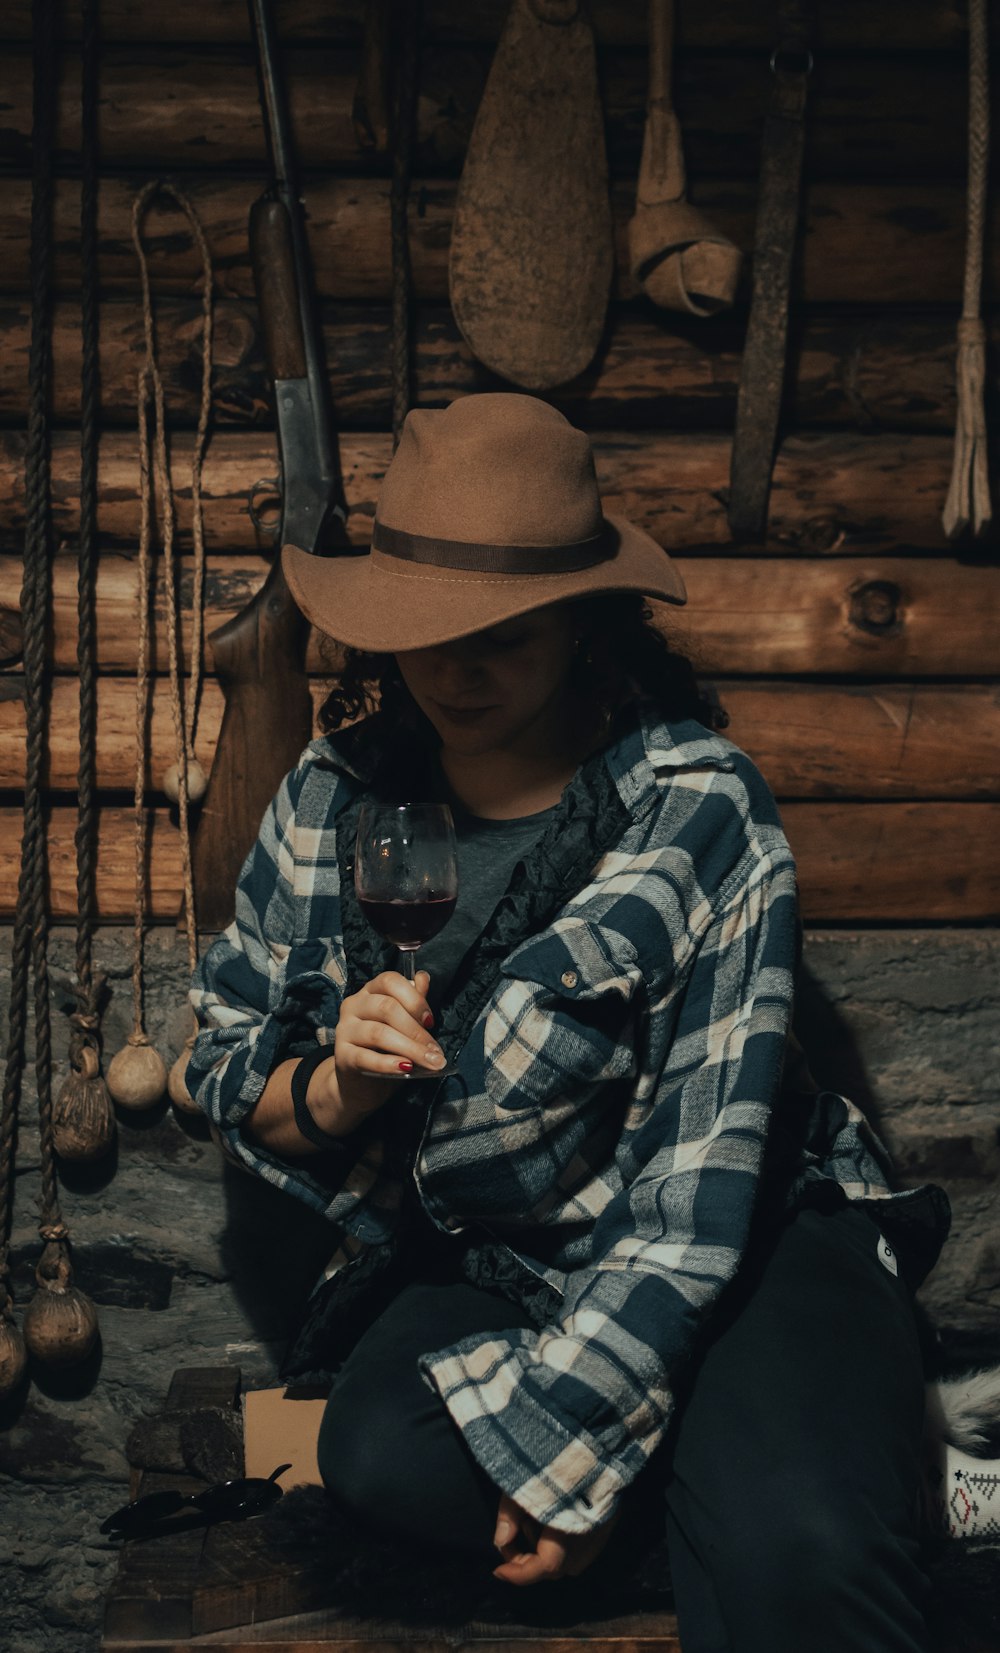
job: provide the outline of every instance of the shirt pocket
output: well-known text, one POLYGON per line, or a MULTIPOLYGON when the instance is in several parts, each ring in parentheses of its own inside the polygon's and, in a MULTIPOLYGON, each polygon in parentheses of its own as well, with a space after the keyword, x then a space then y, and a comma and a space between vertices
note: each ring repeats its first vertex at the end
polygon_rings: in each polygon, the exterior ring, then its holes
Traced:
POLYGON ((644 1001, 643 976, 634 947, 625 936, 581 919, 564 920, 516 948, 502 964, 500 983, 489 1010, 484 1031, 487 1089, 494 1106, 505 1111, 544 1107, 574 1111, 606 1085, 634 1075, 638 1064, 636 1030, 640 1001, 644 1001))

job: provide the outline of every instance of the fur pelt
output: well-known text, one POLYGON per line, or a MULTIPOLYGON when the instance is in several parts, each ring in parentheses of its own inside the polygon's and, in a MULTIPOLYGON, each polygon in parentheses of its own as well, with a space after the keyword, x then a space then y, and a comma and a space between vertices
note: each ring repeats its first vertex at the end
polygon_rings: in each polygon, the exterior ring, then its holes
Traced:
POLYGON ((984 1458, 1000 1458, 1000 1365, 951 1377, 941 1378, 927 1385, 926 1430, 930 1440, 946 1442, 973 1456, 984 1458))

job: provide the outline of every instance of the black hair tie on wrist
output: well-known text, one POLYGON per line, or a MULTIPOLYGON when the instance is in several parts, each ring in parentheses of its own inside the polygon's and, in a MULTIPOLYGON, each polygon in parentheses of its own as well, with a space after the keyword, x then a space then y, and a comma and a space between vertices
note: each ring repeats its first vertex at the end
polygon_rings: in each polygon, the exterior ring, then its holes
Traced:
POLYGON ((291 1077, 291 1092, 295 1124, 301 1135, 316 1146, 323 1149, 343 1148, 343 1138, 323 1130, 312 1117, 307 1104, 307 1092, 310 1079, 317 1068, 334 1059, 335 1053, 333 1047, 320 1045, 309 1054, 299 1059, 291 1077))

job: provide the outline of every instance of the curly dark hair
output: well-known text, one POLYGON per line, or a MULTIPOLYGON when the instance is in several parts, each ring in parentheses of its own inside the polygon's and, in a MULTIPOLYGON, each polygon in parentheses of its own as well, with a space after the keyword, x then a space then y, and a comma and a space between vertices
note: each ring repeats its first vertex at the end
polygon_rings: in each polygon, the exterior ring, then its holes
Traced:
MULTIPOLYGON (((689 657, 673 650, 661 631, 654 626, 652 612, 643 596, 633 593, 604 593, 574 602, 575 617, 588 644, 574 663, 577 690, 600 710, 609 714, 636 689, 652 697, 667 720, 695 719, 710 729, 723 729, 729 722, 713 693, 700 685, 689 657)), ((317 713, 320 726, 326 734, 381 707, 393 718, 411 722, 417 710, 392 654, 374 654, 346 647, 334 669, 334 685, 317 713)))

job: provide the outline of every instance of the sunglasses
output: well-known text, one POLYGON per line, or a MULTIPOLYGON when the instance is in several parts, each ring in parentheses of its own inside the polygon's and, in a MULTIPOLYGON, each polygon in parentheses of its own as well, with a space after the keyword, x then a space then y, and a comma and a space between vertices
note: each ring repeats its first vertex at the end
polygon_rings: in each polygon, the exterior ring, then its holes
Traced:
POLYGON ((167 1490, 146 1495, 120 1508, 102 1522, 100 1531, 117 1541, 151 1537, 229 1521, 239 1521, 261 1513, 280 1499, 284 1491, 276 1479, 292 1465, 284 1464, 277 1467, 268 1478, 242 1478, 214 1485, 194 1494, 185 1494, 175 1490, 167 1490))

